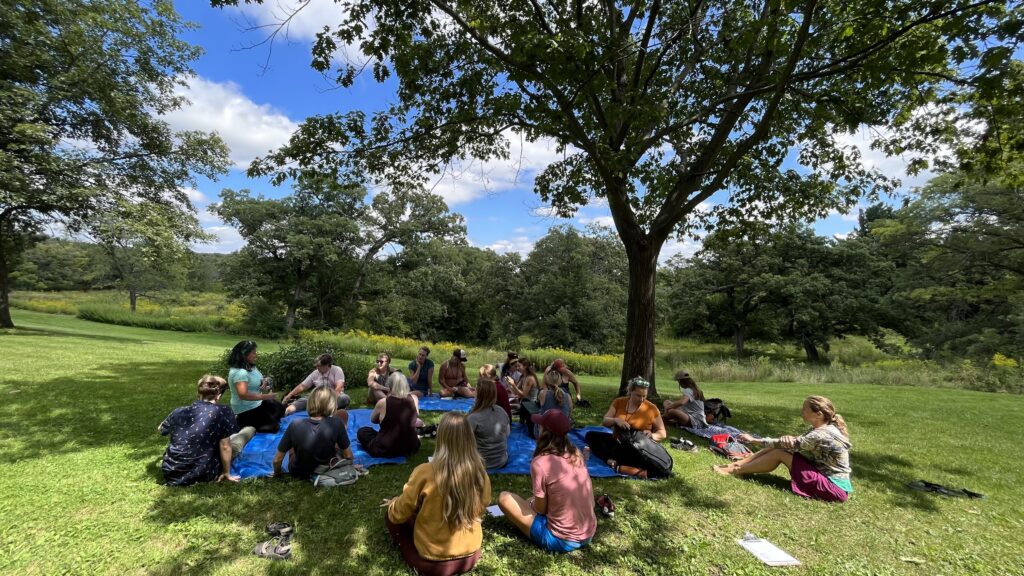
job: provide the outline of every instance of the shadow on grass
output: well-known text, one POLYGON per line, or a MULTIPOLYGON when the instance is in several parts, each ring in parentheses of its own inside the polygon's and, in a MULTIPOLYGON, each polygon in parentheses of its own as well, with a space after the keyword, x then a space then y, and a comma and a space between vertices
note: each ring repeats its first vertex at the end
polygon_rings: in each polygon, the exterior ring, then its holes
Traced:
POLYGON ((132 449, 131 456, 140 460, 152 459, 161 455, 167 440, 156 432, 157 425, 176 407, 189 404, 196 399, 194 385, 210 363, 205 360, 184 360, 175 362, 111 364, 102 372, 76 373, 71 367, 60 379, 26 382, 22 385, 8 384, 1 412, 7 420, 18 424, 0 432, 0 463, 4 463, 75 452, 91 448, 113 445, 126 445, 132 449))
POLYGON ((66 338, 72 337, 107 342, 133 343, 137 344, 145 341, 138 338, 133 338, 96 334, 88 334, 70 330, 51 329, 21 326, 18 326, 11 330, 0 331, 0 335, 13 336, 53 337, 66 338))

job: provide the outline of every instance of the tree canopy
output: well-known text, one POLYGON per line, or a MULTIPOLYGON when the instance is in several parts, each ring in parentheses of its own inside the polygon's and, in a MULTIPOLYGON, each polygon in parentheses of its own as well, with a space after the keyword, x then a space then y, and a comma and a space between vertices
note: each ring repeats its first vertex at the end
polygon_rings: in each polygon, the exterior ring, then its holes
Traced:
POLYGON ((143 5, 136 0, 41 0, 29 3, 3 3, 0 7, 0 326, 12 326, 8 306, 9 270, 43 224, 55 221, 74 231, 92 214, 117 210, 128 202, 143 202, 168 207, 180 213, 194 210, 180 186, 191 181, 195 173, 211 177, 227 168, 227 148, 217 135, 194 132, 174 132, 159 115, 185 104, 174 90, 190 76, 190 64, 201 52, 178 37, 190 26, 179 18, 169 0, 154 0, 143 5))
MULTIPOLYGON (((383 111, 328 114, 307 119, 284 147, 251 165, 250 172, 284 180, 302 165, 392 181, 421 180, 456 158, 508 158, 510 134, 554 140, 565 155, 536 176, 535 190, 564 216, 595 199, 606 200, 629 260, 630 278, 622 384, 639 373, 653 380, 655 281, 658 254, 667 239, 705 220, 719 226, 786 215, 812 218, 893 183, 883 175, 863 168, 854 149, 839 145, 833 134, 869 125, 888 128, 882 143, 888 153, 933 149, 938 138, 955 127, 955 101, 966 89, 998 86, 1021 30, 1020 7, 996 0, 971 1, 826 3, 817 0, 621 1, 553 3, 529 0, 489 3, 441 0, 345 0, 338 3, 347 16, 318 35, 311 66, 326 73, 334 67, 338 45, 357 44, 370 60, 342 63, 335 71, 341 85, 351 85, 364 69, 380 81, 397 76, 397 100, 383 111), (727 188, 730 201, 699 217, 696 207, 727 188), (795 148, 806 171, 784 168, 783 161, 795 148)), ((213 5, 237 4, 239 0, 211 0, 213 5)))

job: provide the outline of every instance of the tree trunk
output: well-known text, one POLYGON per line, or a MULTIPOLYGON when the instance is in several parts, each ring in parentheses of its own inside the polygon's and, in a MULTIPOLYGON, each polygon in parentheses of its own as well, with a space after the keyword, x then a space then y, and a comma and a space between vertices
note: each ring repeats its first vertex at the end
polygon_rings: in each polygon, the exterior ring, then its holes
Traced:
POLYGON ((136 289, 130 287, 129 291, 130 301, 130 312, 134 314, 137 309, 137 305, 138 293, 136 289))
POLYGON ((2 248, 2 243, 0 243, 0 328, 13 328, 14 326, 10 313, 9 294, 10 287, 7 255, 2 248))
POLYGON ((744 352, 745 340, 745 326, 741 324, 736 324, 735 329, 734 340, 737 358, 741 358, 744 352))
POLYGON ((310 275, 306 274, 299 277, 292 296, 288 304, 285 323, 285 332, 291 332, 295 323, 298 303, 303 293, 304 287, 310 275))
POLYGON ((358 295, 365 280, 369 263, 369 259, 373 258, 368 254, 363 260, 360 265, 360 269, 350 294, 348 302, 346 306, 346 315, 350 318, 354 315, 356 300, 357 302, 358 295))
POLYGON ((651 383, 649 395, 656 399, 654 351, 656 324, 655 294, 657 263, 660 247, 645 243, 639 246, 627 246, 627 255, 630 273, 626 322, 626 338, 619 392, 620 397, 627 394, 628 380, 640 375, 651 383))
POLYGON ((821 359, 820 355, 816 347, 813 342, 806 338, 803 338, 803 344, 804 348, 808 361, 814 363, 820 363, 821 359))

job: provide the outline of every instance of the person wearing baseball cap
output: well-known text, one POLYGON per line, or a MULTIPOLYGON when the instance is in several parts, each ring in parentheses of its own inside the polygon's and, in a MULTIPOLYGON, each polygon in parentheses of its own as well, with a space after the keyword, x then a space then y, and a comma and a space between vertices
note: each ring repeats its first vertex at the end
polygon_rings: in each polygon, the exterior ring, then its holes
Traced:
POLYGON ((528 500, 510 492, 501 492, 498 501, 499 507, 518 529, 536 545, 549 552, 571 552, 589 544, 597 528, 591 479, 586 466, 586 456, 566 437, 572 428, 568 417, 559 410, 553 409, 531 417, 532 422, 541 429, 531 463, 532 497, 528 500))
POLYGON ((459 348, 454 350, 452 356, 441 365, 438 371, 439 393, 441 397, 463 397, 472 398, 476 396, 475 389, 469 385, 465 367, 469 356, 464 349, 459 348))
MULTIPOLYGON (((566 394, 570 394, 570 382, 575 389, 575 395, 574 402, 578 404, 583 400, 581 394, 581 387, 577 377, 572 371, 568 369, 566 362, 563 359, 559 358, 552 362, 544 371, 545 375, 552 371, 556 372, 560 375, 561 382, 560 386, 566 394)), ((582 406, 590 406, 588 403, 582 406)))

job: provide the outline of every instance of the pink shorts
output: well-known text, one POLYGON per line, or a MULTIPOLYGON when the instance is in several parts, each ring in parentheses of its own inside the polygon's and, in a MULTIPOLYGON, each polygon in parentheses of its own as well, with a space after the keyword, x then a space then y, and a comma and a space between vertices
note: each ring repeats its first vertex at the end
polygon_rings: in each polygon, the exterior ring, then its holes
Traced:
POLYGON ((790 470, 791 478, 791 487, 794 493, 809 498, 832 502, 844 502, 849 498, 847 493, 814 467, 812 463, 798 453, 794 453, 790 470))

